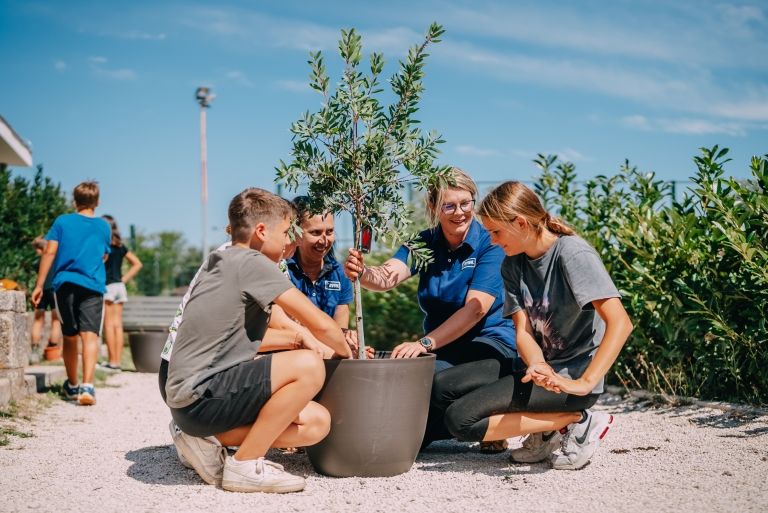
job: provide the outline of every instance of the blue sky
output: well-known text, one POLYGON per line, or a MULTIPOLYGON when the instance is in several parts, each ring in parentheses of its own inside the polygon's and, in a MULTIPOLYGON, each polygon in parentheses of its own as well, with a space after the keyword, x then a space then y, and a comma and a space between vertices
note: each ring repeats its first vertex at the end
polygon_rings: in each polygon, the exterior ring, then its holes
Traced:
POLYGON ((33 147, 34 160, 67 189, 90 177, 102 183, 102 213, 112 213, 124 227, 132 223, 144 231, 179 230, 193 243, 200 241, 199 112, 193 97, 197 85, 210 85, 218 96, 208 114, 208 141, 211 244, 222 240, 228 200, 246 186, 273 188, 274 166, 289 155, 289 125, 304 111, 318 108, 321 96, 307 88, 307 51, 323 49, 333 78, 339 62, 335 51, 340 29, 354 26, 363 33, 366 52, 383 51, 389 75, 410 44, 417 43, 432 20, 446 26, 444 41, 431 50, 420 117, 424 127, 440 131, 446 140, 440 161, 464 168, 480 182, 530 178, 536 171, 530 160, 538 153, 556 153, 576 164, 581 178, 615 172, 625 158, 664 179, 684 180, 694 172, 691 158, 701 146, 717 144, 731 148, 730 175, 746 176, 749 156, 768 152, 768 5, 764 2, 677 1, 485 2, 315 2, 153 2, 0 0, 0 113, 33 147))

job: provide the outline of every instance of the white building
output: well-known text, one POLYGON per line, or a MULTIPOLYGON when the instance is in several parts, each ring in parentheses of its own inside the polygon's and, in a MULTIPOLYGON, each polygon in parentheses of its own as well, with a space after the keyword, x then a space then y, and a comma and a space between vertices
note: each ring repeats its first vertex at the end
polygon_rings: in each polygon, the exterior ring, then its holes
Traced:
POLYGON ((0 166, 20 166, 27 167, 32 165, 32 155, 31 150, 27 143, 18 135, 2 116, 0 116, 0 166))

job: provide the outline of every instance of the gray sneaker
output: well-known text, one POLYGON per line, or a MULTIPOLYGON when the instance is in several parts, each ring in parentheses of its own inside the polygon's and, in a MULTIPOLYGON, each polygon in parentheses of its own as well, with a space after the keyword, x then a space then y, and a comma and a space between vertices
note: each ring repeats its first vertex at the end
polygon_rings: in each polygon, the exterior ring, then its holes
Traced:
POLYGON ((226 448, 203 438, 191 436, 181 431, 174 440, 175 445, 180 449, 181 454, 184 458, 206 483, 218 486, 221 482, 224 463, 226 455, 226 448))
POLYGON ((522 447, 514 449, 510 452, 510 461, 513 463, 536 463, 549 459, 552 454, 560 445, 562 437, 558 431, 549 431, 551 432, 535 433, 531 434, 522 442, 522 447))
POLYGON ((233 456, 228 456, 224 465, 222 484, 223 489, 236 492, 256 492, 279 493, 297 492, 303 490, 305 486, 304 478, 290 474, 284 470, 283 466, 262 458, 240 462, 234 460, 233 456))
POLYGON ((614 416, 603 412, 594 412, 586 410, 587 417, 586 421, 570 424, 560 431, 563 435, 560 450, 552 455, 551 464, 554 469, 577 470, 586 466, 613 424, 614 416))
POLYGON ((171 435, 178 458, 183 466, 188 468, 193 469, 192 465, 188 462, 182 453, 177 440, 178 436, 182 433, 181 429, 177 426, 174 420, 170 420, 169 429, 171 435))

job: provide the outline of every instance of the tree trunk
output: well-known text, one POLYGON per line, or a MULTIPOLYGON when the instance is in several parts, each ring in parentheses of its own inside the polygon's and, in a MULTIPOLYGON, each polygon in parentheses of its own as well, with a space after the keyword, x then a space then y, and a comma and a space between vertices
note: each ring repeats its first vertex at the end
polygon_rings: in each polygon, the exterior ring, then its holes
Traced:
POLYGON ((359 345, 359 359, 365 359, 366 357, 364 335, 361 288, 360 283, 360 277, 354 282, 355 307, 356 321, 356 327, 359 345))

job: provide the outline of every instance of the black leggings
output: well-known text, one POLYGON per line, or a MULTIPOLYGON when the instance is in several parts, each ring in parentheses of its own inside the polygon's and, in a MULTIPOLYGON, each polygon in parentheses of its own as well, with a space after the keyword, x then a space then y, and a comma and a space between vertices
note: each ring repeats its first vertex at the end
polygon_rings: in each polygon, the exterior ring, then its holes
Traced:
POLYGON ((509 359, 501 362, 494 359, 463 364, 438 373, 434 379, 432 401, 433 407, 444 412, 444 424, 448 431, 460 441, 482 441, 488 429, 488 418, 492 415, 515 412, 572 412, 581 411, 595 405, 600 394, 592 394, 581 396, 551 392, 530 382, 526 383, 520 382, 525 373, 515 368, 515 360, 509 359))

